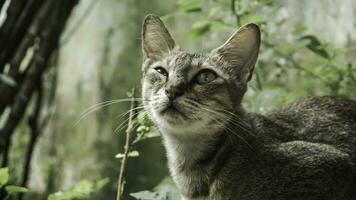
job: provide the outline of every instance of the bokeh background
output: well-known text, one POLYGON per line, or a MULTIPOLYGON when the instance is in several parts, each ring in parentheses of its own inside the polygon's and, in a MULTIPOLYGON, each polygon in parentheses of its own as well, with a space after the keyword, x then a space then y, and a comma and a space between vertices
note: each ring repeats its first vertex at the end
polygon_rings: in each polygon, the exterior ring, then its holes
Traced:
MULTIPOLYGON (((130 109, 130 101, 115 102, 109 105, 99 103, 111 100, 128 98, 131 89, 140 85, 142 55, 141 44, 141 26, 145 15, 152 13, 161 16, 177 43, 185 50, 193 52, 208 52, 222 44, 239 26, 251 22, 259 24, 262 32, 262 44, 254 75, 243 103, 248 111, 265 113, 307 95, 336 95, 356 99, 356 0, 301 0, 297 1, 247 0, 79 0, 43 1, 30 0, 18 7, 14 6, 17 0, 0 0, 0 115, 0 136, 2 167, 0 171, 1 200, 11 192, 5 189, 9 184, 27 188, 23 195, 18 187, 8 199, 84 199, 107 200, 116 198, 117 181, 120 168, 120 160, 114 156, 124 151, 125 127, 129 115, 121 115, 130 109), (50 53, 45 61, 33 66, 43 66, 43 72, 26 82, 32 64, 41 48, 48 47, 42 44, 53 35, 59 35, 48 41, 54 47, 43 51, 50 53), (8 129, 18 108, 16 102, 23 106, 16 124, 9 133, 8 129), (29 87, 31 80, 35 83, 33 91, 25 96, 28 102, 21 100, 23 88, 29 87), (12 141, 6 152, 6 141, 12 141), (7 182, 1 174, 9 174, 7 182), (51 22, 51 13, 58 13, 51 22), (81 118, 87 110, 92 111, 81 118), (26 11, 31 13, 21 18, 26 11), (30 43, 25 43, 30 37, 30 43)), ((137 133, 145 135, 131 147, 140 154, 129 158, 125 173, 124 199, 178 199, 177 192, 168 177, 164 149, 159 135, 150 124, 139 120, 137 133)))

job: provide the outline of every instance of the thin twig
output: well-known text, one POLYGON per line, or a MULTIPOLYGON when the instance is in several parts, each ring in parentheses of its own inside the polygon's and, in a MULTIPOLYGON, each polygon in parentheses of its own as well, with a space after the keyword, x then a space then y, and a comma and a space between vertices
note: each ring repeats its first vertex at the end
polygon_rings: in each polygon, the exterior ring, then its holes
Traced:
POLYGON ((131 135, 133 131, 134 123, 135 111, 134 111, 136 106, 135 95, 135 89, 132 89, 132 97, 130 111, 128 126, 126 130, 126 137, 124 149, 124 155, 121 162, 120 174, 119 175, 117 190, 117 195, 116 200, 121 200, 123 199, 122 196, 124 185, 124 175, 125 169, 127 164, 128 156, 131 146, 131 135))
POLYGON ((241 25, 241 20, 239 15, 236 9, 236 0, 231 0, 231 10, 233 14, 235 17, 237 26, 240 27, 241 25))

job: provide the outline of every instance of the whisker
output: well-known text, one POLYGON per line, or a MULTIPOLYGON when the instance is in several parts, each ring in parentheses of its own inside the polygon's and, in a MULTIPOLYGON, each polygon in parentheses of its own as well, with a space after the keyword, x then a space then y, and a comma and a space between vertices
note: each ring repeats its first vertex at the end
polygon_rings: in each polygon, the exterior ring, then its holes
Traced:
POLYGON ((124 102, 129 102, 133 100, 136 101, 150 101, 143 98, 124 98, 126 99, 121 99, 111 100, 95 104, 87 109, 80 115, 79 119, 75 122, 74 127, 78 125, 83 119, 93 112, 94 112, 100 109, 113 104, 124 102))
MULTIPOLYGON (((233 124, 241 128, 245 131, 249 133, 251 135, 253 135, 249 129, 248 123, 246 122, 239 116, 234 113, 227 110, 222 110, 218 109, 220 110, 211 110, 209 111, 214 111, 218 114, 224 117, 226 117, 225 115, 219 112, 216 112, 217 111, 226 112, 224 113, 229 114, 230 117, 234 117, 238 119, 230 118, 230 119, 233 124)), ((209 106, 207 105, 193 101, 192 99, 188 99, 189 102, 195 105, 195 106, 204 109, 208 109, 205 107, 209 106)))
POLYGON ((136 111, 144 108, 144 106, 140 106, 136 107, 132 109, 130 109, 125 112, 121 113, 120 114, 116 116, 116 118, 120 118, 124 117, 128 114, 133 111, 136 111))
MULTIPOLYGON (((127 123, 129 120, 130 119, 126 119, 115 128, 114 133, 120 133, 118 132, 122 131, 123 128, 126 127, 127 123)), ((137 107, 132 109, 128 111, 127 111, 125 115, 124 116, 128 114, 128 112, 129 114, 131 110, 134 111, 134 110, 138 110, 138 109, 138 107, 137 107)), ((147 112, 144 112, 144 116, 147 117, 150 112, 149 111, 145 111, 147 112)), ((137 120, 136 120, 132 123, 139 124, 135 122, 137 122, 137 120)), ((145 108, 143 106, 141 107, 139 107, 141 110, 141 108, 145 108)))
MULTIPOLYGON (((213 115, 206 115, 208 118, 213 120, 217 122, 221 127, 225 129, 232 134, 239 138, 244 142, 253 150, 252 146, 241 136, 229 127, 226 125, 221 121, 219 121, 219 118, 212 117, 215 115, 225 117, 229 116, 222 113, 217 112, 216 110, 212 110, 207 108, 204 106, 199 105, 199 103, 195 102, 194 101, 195 106, 200 108, 210 113, 215 114, 213 115)), ((241 128, 245 128, 240 125, 242 124, 236 123, 238 121, 233 121, 233 124, 241 128)), ((250 131, 246 129, 245 131, 252 135, 250 131)), ((188 101, 191 102, 191 100, 188 101)))

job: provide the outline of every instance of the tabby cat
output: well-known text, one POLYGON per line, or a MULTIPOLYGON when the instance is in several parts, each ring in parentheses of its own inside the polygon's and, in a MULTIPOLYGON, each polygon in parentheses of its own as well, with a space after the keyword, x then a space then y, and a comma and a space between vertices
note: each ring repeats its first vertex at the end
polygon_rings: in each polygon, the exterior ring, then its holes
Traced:
POLYGON ((242 98, 247 89, 247 83, 251 78, 254 66, 259 52, 260 38, 259 26, 252 24, 247 24, 239 29, 221 46, 207 54, 191 53, 180 50, 159 17, 149 14, 144 21, 142 38, 144 55, 142 89, 145 110, 162 134, 171 175, 184 200, 204 199, 209 200, 356 200, 356 102, 338 97, 309 97, 264 115, 246 112, 241 105, 242 98))

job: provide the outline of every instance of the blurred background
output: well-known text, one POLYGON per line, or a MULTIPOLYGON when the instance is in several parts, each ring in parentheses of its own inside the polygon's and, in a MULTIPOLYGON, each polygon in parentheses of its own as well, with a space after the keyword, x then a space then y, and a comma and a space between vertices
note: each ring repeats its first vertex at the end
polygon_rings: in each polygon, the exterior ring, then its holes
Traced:
MULTIPOLYGON (((248 0, 88 0, 0 0, 0 162, 0 199, 40 199, 59 200, 84 199, 107 200, 116 198, 117 184, 121 162, 115 155, 124 152, 125 133, 129 115, 131 89, 140 87, 142 54, 141 47, 141 26, 145 15, 152 13, 161 16, 177 43, 185 50, 192 52, 208 52, 222 44, 238 27, 250 22, 259 23, 262 33, 262 45, 252 81, 243 102, 246 109, 252 112, 264 113, 307 95, 336 95, 356 99, 356 1, 352 0, 302 0, 298 1, 248 0)), ((180 199, 168 176, 164 150, 159 134, 144 117, 138 114, 132 133, 131 153, 125 168, 124 179, 123 199, 180 199)))

